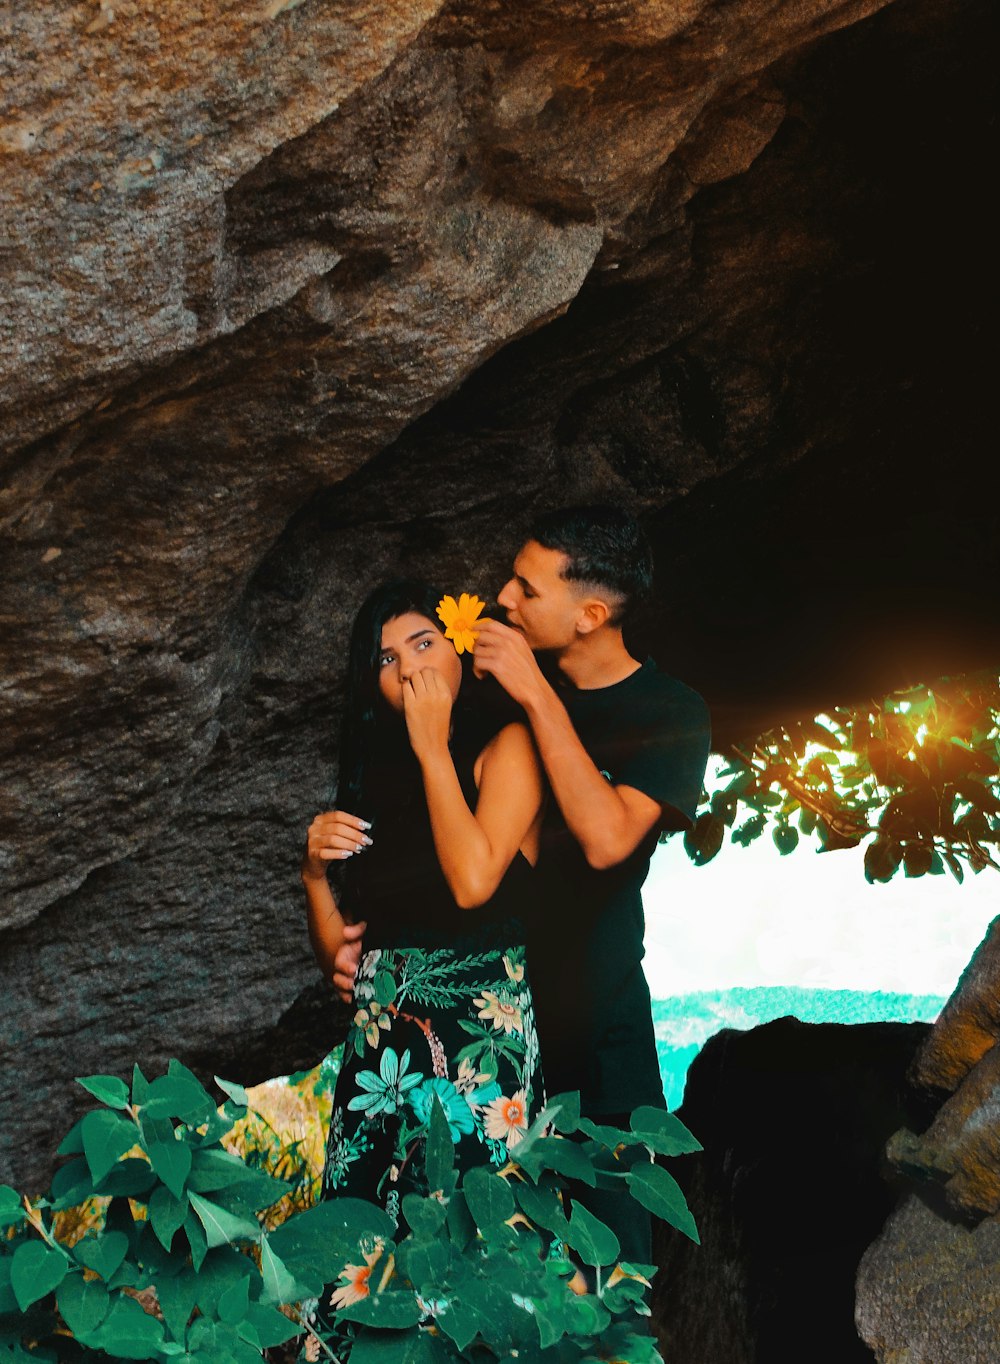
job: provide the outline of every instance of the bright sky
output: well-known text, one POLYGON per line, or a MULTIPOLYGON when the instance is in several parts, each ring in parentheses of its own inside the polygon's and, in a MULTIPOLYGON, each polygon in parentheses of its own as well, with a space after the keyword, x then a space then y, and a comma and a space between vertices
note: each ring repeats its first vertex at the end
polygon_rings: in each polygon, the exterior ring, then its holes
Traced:
POLYGON ((817 854, 813 838, 804 839, 794 853, 782 858, 767 833, 746 848, 726 843, 712 863, 698 869, 688 859, 679 834, 655 851, 643 893, 646 915, 646 972, 653 998, 743 986, 796 986, 949 995, 992 919, 1000 913, 1000 874, 987 868, 977 876, 968 871, 961 887, 951 875, 907 879, 900 870, 890 883, 869 885, 863 875, 864 847, 817 854))

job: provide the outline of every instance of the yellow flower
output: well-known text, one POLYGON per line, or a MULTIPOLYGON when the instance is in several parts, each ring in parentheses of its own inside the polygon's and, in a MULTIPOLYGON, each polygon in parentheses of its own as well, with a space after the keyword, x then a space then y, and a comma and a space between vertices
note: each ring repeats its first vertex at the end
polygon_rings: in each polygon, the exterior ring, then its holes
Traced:
POLYGON ((456 603, 455 599, 449 595, 444 596, 436 608, 436 612, 446 627, 444 636, 453 642, 456 651, 460 656, 464 651, 472 652, 479 634, 473 627, 486 604, 477 597, 463 592, 456 603))
POLYGON ((523 1029, 521 1010, 507 998, 500 998, 495 992, 484 990, 483 997, 477 997, 473 1003, 479 1007, 478 1019, 492 1022, 494 1030, 501 1030, 508 1035, 513 1032, 522 1033, 523 1029))

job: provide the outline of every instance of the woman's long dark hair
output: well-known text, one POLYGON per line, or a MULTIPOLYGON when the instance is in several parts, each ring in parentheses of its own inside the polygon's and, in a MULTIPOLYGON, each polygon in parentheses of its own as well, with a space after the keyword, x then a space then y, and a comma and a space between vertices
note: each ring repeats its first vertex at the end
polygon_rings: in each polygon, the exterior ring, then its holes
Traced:
POLYGON ((341 730, 336 807, 369 819, 374 816, 380 793, 373 778, 389 760, 412 776, 416 764, 410 750, 403 718, 391 709, 378 687, 383 626, 389 621, 412 611, 426 617, 443 633, 444 628, 435 611, 442 595, 438 589, 418 579, 393 580, 376 588, 364 601, 353 624, 349 648, 346 705, 341 730))

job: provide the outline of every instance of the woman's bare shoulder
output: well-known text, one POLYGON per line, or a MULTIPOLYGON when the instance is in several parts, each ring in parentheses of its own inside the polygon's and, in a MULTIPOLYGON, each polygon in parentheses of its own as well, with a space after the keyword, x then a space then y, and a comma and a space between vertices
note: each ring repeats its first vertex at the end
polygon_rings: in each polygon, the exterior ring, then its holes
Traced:
POLYGON ((522 755, 534 762, 534 746, 529 727, 524 722, 514 721, 504 726, 487 742, 477 758, 474 767, 474 777, 478 788, 485 763, 494 759, 503 759, 517 762, 522 755))

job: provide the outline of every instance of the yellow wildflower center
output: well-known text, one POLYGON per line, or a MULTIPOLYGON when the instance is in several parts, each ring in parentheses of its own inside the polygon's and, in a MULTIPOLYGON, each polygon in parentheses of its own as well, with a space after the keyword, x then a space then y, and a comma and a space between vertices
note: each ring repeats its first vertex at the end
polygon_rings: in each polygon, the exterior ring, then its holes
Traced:
POLYGON ((436 612, 446 627, 444 636, 452 641, 457 653, 472 652, 479 633, 474 627, 486 603, 476 596, 462 592, 457 602, 451 595, 445 595, 436 607, 436 612))

